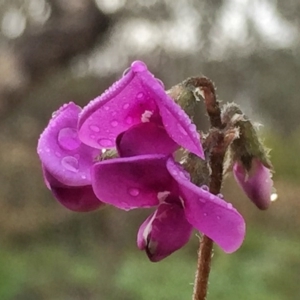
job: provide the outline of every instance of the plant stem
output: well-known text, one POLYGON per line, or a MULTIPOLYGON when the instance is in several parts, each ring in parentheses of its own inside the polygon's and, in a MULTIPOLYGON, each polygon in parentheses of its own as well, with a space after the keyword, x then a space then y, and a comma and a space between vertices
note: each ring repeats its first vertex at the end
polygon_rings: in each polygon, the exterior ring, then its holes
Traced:
MULTIPOLYGON (((227 145, 224 141, 223 125, 221 119, 221 113, 218 102, 216 98, 214 84, 208 79, 203 77, 201 78, 192 78, 189 80, 189 84, 194 87, 193 93, 194 91, 195 96, 199 96, 198 93, 203 96, 211 125, 211 129, 206 141, 206 145, 204 145, 207 151, 211 173, 209 180, 209 191, 214 194, 220 193, 223 177, 223 165, 225 153, 227 145)), ((201 239, 198 254, 198 261, 194 287, 193 300, 205 300, 207 295, 209 277, 211 266, 211 261, 213 249, 213 241, 207 236, 203 235, 201 239)))
MULTIPOLYGON (((220 193, 223 177, 223 168, 225 153, 228 146, 236 135, 236 131, 226 131, 221 119, 221 111, 216 96, 214 85, 208 78, 202 77, 191 77, 167 92, 185 111, 193 120, 194 113, 201 96, 204 100, 211 127, 208 135, 205 139, 203 146, 208 163, 210 167, 210 176, 207 167, 207 162, 202 160, 192 153, 189 153, 185 165, 186 170, 192 175, 191 179, 193 183, 199 186, 205 184, 209 184, 209 191, 216 195, 220 193)), ((201 239, 198 254, 198 260, 194 286, 193 300, 205 300, 207 295, 209 274, 210 272, 213 247, 213 241, 208 237, 203 235, 201 239)))

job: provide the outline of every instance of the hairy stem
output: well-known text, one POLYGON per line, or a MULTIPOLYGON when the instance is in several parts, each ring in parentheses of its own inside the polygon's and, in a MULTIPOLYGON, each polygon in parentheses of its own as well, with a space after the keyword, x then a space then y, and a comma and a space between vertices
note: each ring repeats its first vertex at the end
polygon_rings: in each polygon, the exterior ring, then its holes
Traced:
MULTIPOLYGON (((210 192, 216 195, 220 193, 223 177, 223 166, 226 149, 237 133, 229 131, 225 132, 221 117, 221 111, 216 96, 214 85, 208 78, 202 77, 192 77, 172 88, 168 93, 185 111, 192 120, 200 98, 203 98, 205 103, 207 113, 209 117, 211 127, 208 135, 205 139, 203 145, 206 157, 206 161, 202 160, 194 154, 189 153, 184 164, 185 169, 191 174, 191 179, 193 183, 199 186, 208 185, 210 192), (208 162, 211 171, 209 175, 207 163, 208 162)), ((207 295, 208 285, 213 247, 213 241, 208 237, 203 235, 201 239, 198 254, 198 262, 194 285, 193 300, 205 300, 207 295)))
MULTIPOLYGON (((223 165, 226 148, 224 141, 223 125, 221 119, 221 113, 218 102, 216 98, 214 84, 208 79, 203 77, 201 78, 192 78, 188 81, 194 89, 193 91, 196 97, 200 95, 203 96, 211 125, 211 129, 205 144, 206 152, 211 170, 211 174, 209 180, 209 188, 210 192, 217 195, 221 190, 223 175, 223 165)), ((207 236, 203 235, 201 239, 198 254, 198 260, 197 269, 195 277, 193 300, 205 300, 207 295, 209 275, 210 274, 212 253, 213 249, 213 241, 207 236)))

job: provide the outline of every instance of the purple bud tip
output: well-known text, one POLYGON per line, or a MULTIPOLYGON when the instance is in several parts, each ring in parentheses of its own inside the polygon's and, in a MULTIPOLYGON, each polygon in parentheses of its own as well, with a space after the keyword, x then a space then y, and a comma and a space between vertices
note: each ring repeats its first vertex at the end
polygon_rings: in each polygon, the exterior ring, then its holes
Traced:
POLYGON ((272 198, 273 194, 272 193, 273 183, 271 171, 263 165, 261 161, 257 159, 253 159, 250 171, 247 172, 243 166, 240 162, 235 162, 233 169, 234 176, 236 180, 241 187, 249 198, 258 208, 263 210, 267 209, 272 201, 274 201, 272 198))

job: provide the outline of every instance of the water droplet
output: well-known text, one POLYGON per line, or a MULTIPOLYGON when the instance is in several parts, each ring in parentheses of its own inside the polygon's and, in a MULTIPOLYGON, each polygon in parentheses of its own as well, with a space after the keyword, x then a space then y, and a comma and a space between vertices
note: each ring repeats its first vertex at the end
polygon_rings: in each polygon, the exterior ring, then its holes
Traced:
POLYGON ((233 207, 234 206, 230 203, 227 203, 227 207, 228 209, 232 209, 233 207))
POLYGON ((51 116, 52 118, 56 118, 54 117, 57 115, 57 111, 54 111, 51 116))
POLYGON ((189 128, 191 131, 196 131, 197 129, 195 124, 191 124, 190 123, 189 128))
POLYGON ((210 200, 213 200, 215 197, 215 195, 211 194, 209 196, 210 200))
POLYGON ((223 199, 224 199, 224 198, 223 194, 219 193, 217 196, 218 198, 223 199))
POLYGON ((57 157, 61 157, 62 156, 60 152, 56 151, 58 152, 55 152, 55 154, 57 157))
POLYGON ((112 128, 113 127, 117 127, 118 126, 118 122, 115 120, 114 119, 111 123, 112 128))
POLYGON ((72 156, 65 156, 61 161, 62 166, 66 169, 66 170, 71 171, 75 173, 78 172, 79 165, 78 163, 78 159, 72 156))
POLYGON ((219 216, 217 216, 217 219, 220 220, 222 218, 219 216))
POLYGON ((147 70, 147 66, 142 62, 140 61, 137 61, 133 62, 131 66, 134 71, 137 72, 142 72, 147 70))
POLYGON ((108 111, 110 109, 109 106, 104 106, 104 110, 108 111))
POLYGON ((188 135, 188 134, 184 128, 180 125, 178 123, 178 128, 181 133, 186 136, 188 135))
POLYGON ((128 191, 130 195, 135 197, 139 195, 140 192, 139 189, 135 188, 130 188, 128 191))
POLYGON ((83 179, 86 179, 86 175, 82 174, 84 175, 81 175, 82 180, 83 179))
POLYGON ((270 197, 270 201, 272 201, 272 202, 277 200, 278 198, 278 194, 276 193, 272 193, 270 197))
POLYGON ((100 130, 100 128, 96 125, 90 125, 89 128, 94 132, 99 132, 100 130))
POLYGON ((100 146, 107 147, 111 147, 113 144, 111 140, 107 139, 99 139, 98 142, 100 146))
POLYGON ((207 215, 207 213, 203 213, 203 216, 206 217, 207 215))
POLYGON ((209 191, 209 187, 207 185, 203 185, 201 186, 202 190, 207 191, 209 191))
POLYGON ((127 103, 126 102, 123 106, 123 109, 128 109, 129 108, 129 104, 127 103))
POLYGON ((122 75, 123 76, 127 75, 129 72, 131 68, 130 67, 126 69, 125 69, 122 75))
POLYGON ((133 118, 129 116, 130 117, 125 118, 127 119, 125 120, 128 125, 132 124, 133 122, 133 118))
POLYGON ((95 135, 91 134, 93 135, 90 135, 91 140, 92 139, 95 139, 95 135))
POLYGON ((65 150, 73 150, 77 149, 80 145, 81 143, 79 139, 78 138, 77 130, 75 128, 71 128, 67 127, 60 130, 58 136, 58 143, 62 149, 63 148, 65 150))
POLYGON ((48 153, 50 153, 50 149, 48 148, 47 147, 45 151, 48 153))
POLYGON ((136 97, 138 98, 136 99, 142 99, 144 97, 144 93, 143 92, 139 92, 136 97))
POLYGON ((199 198, 199 201, 203 203, 206 203, 206 200, 203 198, 199 198))
POLYGON ((165 88, 164 84, 160 79, 156 78, 157 82, 164 88, 165 88))

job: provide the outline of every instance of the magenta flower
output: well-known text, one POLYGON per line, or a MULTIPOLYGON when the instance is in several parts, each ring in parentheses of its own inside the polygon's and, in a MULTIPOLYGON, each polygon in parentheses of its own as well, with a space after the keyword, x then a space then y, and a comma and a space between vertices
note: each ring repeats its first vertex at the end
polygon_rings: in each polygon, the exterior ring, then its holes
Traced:
POLYGON ((92 191, 90 169, 94 162, 95 157, 99 154, 99 150, 90 147, 82 143, 78 138, 77 127, 78 116, 81 108, 73 103, 69 103, 61 107, 58 111, 54 113, 52 118, 44 131, 41 135, 38 144, 38 154, 42 163, 44 178, 46 184, 60 203, 69 209, 76 211, 90 211, 98 208, 102 204, 92 191))
POLYGON ((166 94, 162 85, 147 69, 143 62, 135 62, 124 76, 103 94, 95 99, 82 109, 73 103, 66 104, 56 112, 38 141, 38 153, 41 160, 46 185, 63 205, 72 210, 79 211, 88 211, 93 210, 106 203, 125 210, 157 206, 157 210, 141 225, 138 235, 138 247, 146 252, 152 261, 161 260, 186 244, 194 227, 211 238, 226 252, 233 252, 241 245, 245 232, 245 224, 243 218, 234 208, 219 197, 211 194, 204 188, 197 187, 189 181, 189 175, 174 159, 174 153, 178 148, 182 147, 202 158, 204 157, 200 138, 194 125, 183 110, 166 94), (118 158, 99 161, 103 150, 115 147, 119 154, 118 158))
POLYGON ((161 148, 161 138, 156 138, 159 134, 153 134, 153 127, 150 123, 140 125, 125 132, 117 138, 117 147, 123 157, 99 162, 92 167, 92 183, 94 191, 97 197, 106 203, 125 210, 158 206, 157 210, 141 225, 138 235, 138 246, 141 250, 145 250, 151 261, 159 261, 180 248, 189 240, 193 227, 210 237, 226 252, 230 253, 238 249, 243 242, 245 231, 245 224, 241 215, 228 203, 219 197, 209 193, 205 187, 201 188, 190 182, 189 175, 179 164, 174 161, 172 154, 161 148), (157 153, 157 149, 162 149, 163 154, 157 153))
POLYGON ((154 124, 159 127, 165 132, 170 144, 173 143, 175 148, 180 146, 204 159, 203 151, 196 128, 184 111, 166 94, 162 85, 147 69, 146 65, 142 62, 136 61, 131 66, 123 77, 105 92, 87 105, 83 110, 79 118, 79 136, 82 142, 92 147, 100 149, 114 148, 116 144, 115 142, 118 135, 135 125, 149 122, 154 124))
MULTIPOLYGON (((203 151, 196 128, 182 109, 166 94, 162 85, 147 69, 145 64, 137 61, 133 63, 131 67, 125 75, 102 95, 98 97, 83 109, 73 103, 66 104, 56 112, 41 136, 38 143, 38 153, 42 163, 45 182, 54 195, 63 205, 72 210, 79 211, 89 211, 98 208, 101 204, 92 191, 91 183, 90 170, 103 149, 116 147, 116 139, 118 135, 122 136, 123 131, 130 130, 125 139, 131 135, 140 134, 155 135, 158 142, 155 149, 148 143, 149 152, 170 154, 181 146, 203 158, 203 151), (141 127, 142 131, 136 130, 141 127)), ((138 144, 135 150, 130 147, 125 151, 133 152, 138 150, 138 144)))
POLYGON ((124 158, 113 159, 97 163, 92 170, 92 181, 95 194, 105 202, 122 209, 128 210, 136 208, 158 206, 157 210, 147 219, 141 227, 138 234, 138 247, 146 251, 151 261, 157 261, 169 255, 183 246, 188 240, 193 227, 210 237, 226 252, 231 253, 238 249, 242 243, 245 232, 245 224, 241 215, 233 208, 231 204, 201 188, 191 183, 187 175, 171 156, 156 154, 147 154, 124 158))
POLYGON ((239 161, 236 161, 233 168, 233 173, 236 180, 251 201, 259 208, 263 210, 267 209, 271 202, 271 197, 273 186, 272 174, 269 168, 265 167, 259 159, 254 158, 251 164, 251 168, 248 172, 245 168, 239 161))

